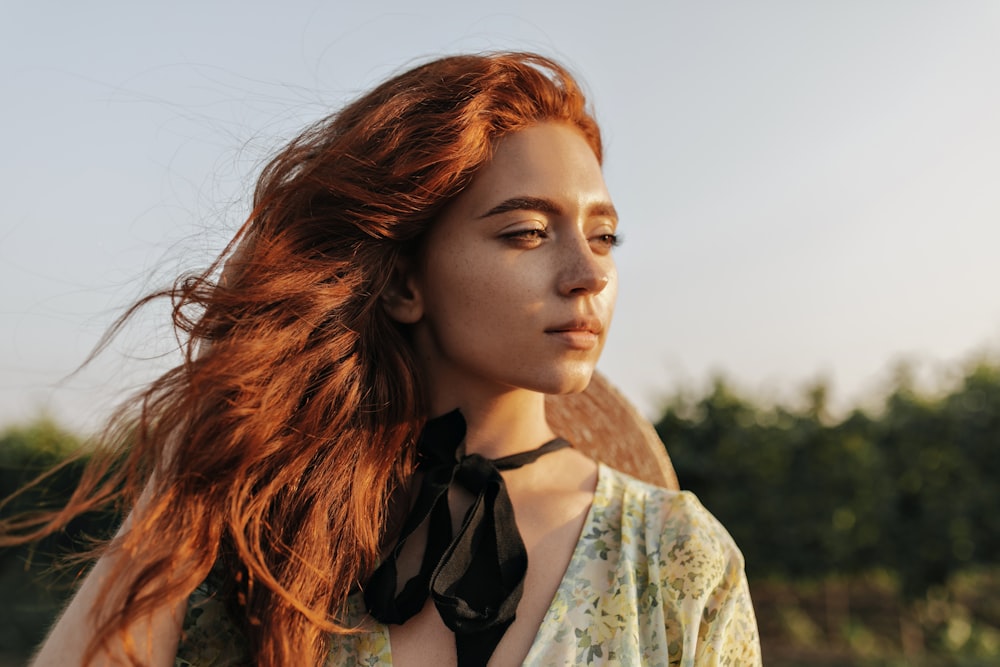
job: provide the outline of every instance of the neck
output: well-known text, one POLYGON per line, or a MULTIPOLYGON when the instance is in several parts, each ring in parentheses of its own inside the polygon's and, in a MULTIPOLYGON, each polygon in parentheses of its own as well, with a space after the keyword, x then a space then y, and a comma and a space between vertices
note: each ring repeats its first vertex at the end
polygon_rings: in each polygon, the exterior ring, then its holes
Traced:
POLYGON ((476 453, 487 458, 493 459, 533 449, 555 437, 546 420, 545 413, 544 394, 518 389, 498 394, 482 396, 466 395, 449 399, 442 396, 433 401, 432 416, 443 414, 457 407, 461 410, 467 425, 467 431, 464 448, 466 454, 476 453))

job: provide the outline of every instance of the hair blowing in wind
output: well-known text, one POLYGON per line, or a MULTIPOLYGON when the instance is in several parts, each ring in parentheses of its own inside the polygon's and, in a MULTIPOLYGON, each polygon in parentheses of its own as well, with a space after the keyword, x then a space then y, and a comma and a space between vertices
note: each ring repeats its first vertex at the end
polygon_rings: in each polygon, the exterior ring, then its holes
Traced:
POLYGON ((489 159, 499 137, 544 121, 562 121, 578 128, 601 160, 601 137, 578 86, 561 66, 536 54, 504 53, 442 58, 400 74, 303 132, 269 162, 258 180, 251 215, 223 254, 206 272, 180 278, 172 288, 147 296, 129 309, 108 336, 148 302, 167 297, 173 304, 173 322, 184 344, 185 359, 123 405, 113 417, 81 483, 68 505, 56 511, 14 517, 0 526, 0 545, 29 542, 59 530, 77 515, 115 501, 133 510, 129 526, 104 548, 127 555, 106 582, 96 605, 100 625, 87 653, 88 660, 119 637, 130 654, 129 624, 155 609, 183 602, 221 561, 256 662, 262 665, 322 664, 331 632, 350 632, 337 621, 348 595, 371 575, 385 537, 389 498, 412 472, 412 446, 426 417, 421 383, 404 330, 379 306, 399 261, 417 253, 424 232, 489 159))

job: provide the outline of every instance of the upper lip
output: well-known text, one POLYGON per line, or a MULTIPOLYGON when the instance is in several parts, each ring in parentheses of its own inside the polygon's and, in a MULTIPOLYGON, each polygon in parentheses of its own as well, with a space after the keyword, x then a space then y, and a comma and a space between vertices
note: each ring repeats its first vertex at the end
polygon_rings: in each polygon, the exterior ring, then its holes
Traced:
POLYGON ((600 319, 595 317, 582 316, 573 319, 564 323, 546 329, 547 332, 566 332, 575 331, 591 333, 597 335, 601 333, 603 329, 603 325, 600 319))

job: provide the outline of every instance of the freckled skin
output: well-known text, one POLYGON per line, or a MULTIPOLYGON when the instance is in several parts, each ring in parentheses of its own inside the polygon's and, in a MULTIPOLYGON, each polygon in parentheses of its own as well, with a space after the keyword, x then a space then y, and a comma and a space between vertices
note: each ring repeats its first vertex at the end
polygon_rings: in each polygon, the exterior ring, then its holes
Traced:
POLYGON ((436 398, 444 407, 472 394, 482 396, 518 389, 554 394, 582 391, 589 382, 607 335, 617 291, 617 273, 611 251, 617 224, 598 161, 583 136, 570 125, 545 122, 502 138, 492 160, 431 227, 423 255, 407 280, 414 308, 401 318, 414 323, 414 344, 436 398), (597 331, 555 331, 573 322, 597 331))

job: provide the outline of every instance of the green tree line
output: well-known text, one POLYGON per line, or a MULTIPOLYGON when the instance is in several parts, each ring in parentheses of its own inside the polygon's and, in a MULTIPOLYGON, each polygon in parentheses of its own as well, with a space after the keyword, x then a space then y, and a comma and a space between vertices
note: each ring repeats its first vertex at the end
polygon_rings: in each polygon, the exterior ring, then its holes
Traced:
MULTIPOLYGON (((13 548, 0 549, 0 597, 4 602, 0 607, 0 658, 17 659, 39 643, 71 590, 74 578, 74 568, 62 564, 63 557, 83 547, 86 536, 108 535, 116 520, 110 512, 85 516, 73 521, 64 532, 55 534, 34 544, 13 548)), ((0 510, 0 519, 58 508, 66 503, 80 478, 86 459, 71 456, 80 452, 81 439, 45 417, 26 425, 8 428, 0 434, 0 499, 6 500, 0 510), (46 471, 53 471, 39 484, 22 489, 46 471)))
POLYGON ((762 406, 732 390, 724 380, 717 380, 705 395, 694 400, 678 396, 668 401, 656 426, 674 464, 683 488, 690 489, 725 524, 744 553, 750 579, 776 576, 788 579, 805 579, 883 569, 896 573, 905 596, 917 598, 955 573, 980 565, 997 565, 1000 544, 1000 367, 983 362, 971 368, 954 389, 935 397, 914 390, 911 382, 900 380, 877 411, 856 410, 833 424, 825 417, 827 390, 822 384, 810 391, 805 407, 762 406))

